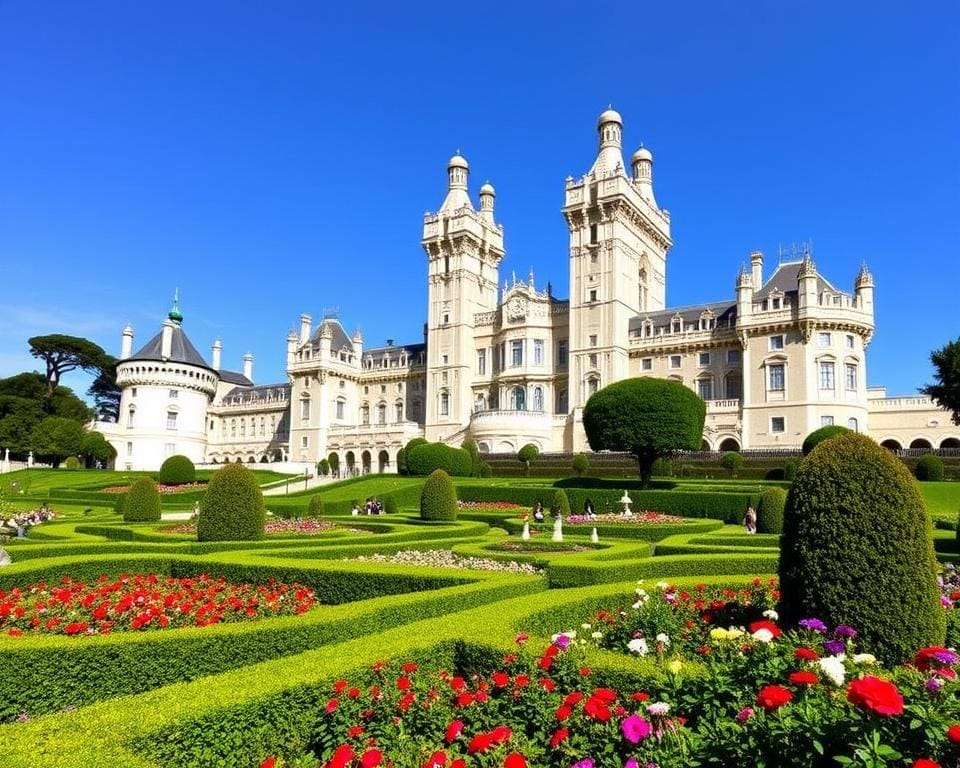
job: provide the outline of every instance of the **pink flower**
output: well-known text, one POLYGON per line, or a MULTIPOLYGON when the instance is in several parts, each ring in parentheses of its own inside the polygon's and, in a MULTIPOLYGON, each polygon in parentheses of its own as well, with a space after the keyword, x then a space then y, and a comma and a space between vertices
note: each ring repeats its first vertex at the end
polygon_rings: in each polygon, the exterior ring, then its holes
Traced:
POLYGON ((621 730, 626 740, 632 744, 636 744, 645 739, 651 734, 652 728, 651 724, 645 719, 634 713, 630 715, 621 722, 621 730))

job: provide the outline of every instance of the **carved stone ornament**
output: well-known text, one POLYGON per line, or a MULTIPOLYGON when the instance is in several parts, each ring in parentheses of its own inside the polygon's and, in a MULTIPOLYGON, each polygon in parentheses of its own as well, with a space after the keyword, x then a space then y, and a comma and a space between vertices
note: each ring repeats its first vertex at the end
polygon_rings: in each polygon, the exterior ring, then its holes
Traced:
POLYGON ((525 319, 527 310, 526 302, 521 296, 515 296, 509 300, 506 306, 506 317, 509 322, 520 322, 525 319))

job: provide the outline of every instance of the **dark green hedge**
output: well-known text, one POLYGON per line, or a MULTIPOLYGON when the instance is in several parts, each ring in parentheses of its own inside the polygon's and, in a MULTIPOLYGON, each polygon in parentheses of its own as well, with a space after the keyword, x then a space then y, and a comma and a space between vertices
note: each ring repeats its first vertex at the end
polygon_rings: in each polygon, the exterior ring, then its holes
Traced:
POLYGON ((192 483, 196 480, 196 469, 193 463, 187 456, 181 455, 174 455, 167 458, 161 466, 158 475, 158 482, 162 484, 171 485, 182 485, 192 483))
POLYGON ((932 454, 926 454, 919 458, 913 472, 919 481, 942 481, 944 478, 944 462, 938 457, 932 454))
POLYGON ((262 539, 264 535, 265 510, 262 494, 253 473, 241 464, 233 463, 225 466, 212 477, 200 506, 200 511, 197 521, 197 537, 199 541, 230 541, 262 539))
POLYGON ((161 516, 161 506, 160 495, 153 480, 147 477, 142 477, 134 482, 126 494, 123 504, 123 513, 124 521, 132 522, 159 521, 161 516))
POLYGON ((422 489, 420 500, 420 518, 429 521, 455 521, 458 513, 457 502, 457 494, 449 475, 442 469, 436 469, 428 477, 422 489))
POLYGON ((470 477, 473 473, 473 459, 467 450, 460 448, 456 448, 440 443, 428 443, 415 446, 407 450, 406 457, 407 473, 415 475, 426 476, 440 468, 452 476, 459 477, 470 477))
POLYGON ((757 515, 757 532, 763 534, 782 534, 783 527, 784 511, 788 494, 780 488, 766 488, 761 492, 759 504, 756 509, 757 515))
POLYGON ((591 564, 576 564, 552 563, 547 573, 550 588, 570 588, 610 582, 661 577, 670 577, 776 573, 778 559, 777 555, 725 554, 711 555, 665 556, 633 561, 591 564))

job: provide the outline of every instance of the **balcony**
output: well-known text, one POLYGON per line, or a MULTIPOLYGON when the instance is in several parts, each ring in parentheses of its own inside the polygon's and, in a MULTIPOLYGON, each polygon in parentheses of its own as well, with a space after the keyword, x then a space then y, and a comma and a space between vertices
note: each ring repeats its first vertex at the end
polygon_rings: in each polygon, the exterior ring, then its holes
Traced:
POLYGON ((708 414, 732 413, 739 413, 740 409, 740 399, 728 399, 726 400, 712 400, 706 401, 707 411, 708 414))

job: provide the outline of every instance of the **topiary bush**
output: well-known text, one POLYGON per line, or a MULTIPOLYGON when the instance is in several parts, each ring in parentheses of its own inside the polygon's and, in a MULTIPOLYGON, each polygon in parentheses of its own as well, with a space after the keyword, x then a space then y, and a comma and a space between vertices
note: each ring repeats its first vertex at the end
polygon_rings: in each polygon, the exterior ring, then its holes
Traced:
POLYGON ((383 509, 385 514, 396 514, 398 511, 398 505, 394 496, 391 494, 385 496, 383 500, 383 509))
POLYGON ((528 443, 521 447, 517 455, 518 460, 524 464, 525 471, 525 475, 529 475, 531 465, 535 462, 538 457, 540 452, 538 447, 532 443, 528 443))
POLYGON ((319 495, 312 495, 308 505, 308 516, 314 518, 319 518, 323 516, 324 505, 322 497, 319 495))
POLYGON ((743 468, 744 464, 744 460, 742 455, 735 451, 727 451, 721 458, 721 465, 730 472, 730 477, 736 477, 739 470, 743 468))
POLYGON ((261 492, 253 473, 241 464, 228 464, 214 474, 209 483, 200 505, 200 511, 197 523, 198 541, 232 541, 261 539, 264 535, 265 510, 261 492))
POLYGON ((122 503, 124 521, 129 522, 157 521, 161 520, 161 502, 159 492, 155 483, 150 477, 140 477, 129 488, 122 503))
POLYGON ((672 476, 673 470, 672 462, 666 458, 659 458, 654 461, 651 472, 652 476, 661 477, 667 477, 672 476))
POLYGON ((437 469, 428 476, 421 493, 420 504, 420 518, 426 520, 456 521, 458 511, 456 491, 449 475, 443 469, 437 469))
POLYGON ((188 457, 181 455, 173 455, 166 459, 161 466, 158 475, 158 482, 165 485, 179 485, 193 483, 196 479, 196 470, 194 464, 188 457))
POLYGON ((316 467, 318 475, 322 477, 327 477, 330 473, 330 464, 328 459, 324 458, 318 462, 316 467))
POLYGON ((783 479, 791 482, 795 479, 799 463, 796 459, 790 459, 785 462, 783 470, 783 479))
POLYGON ((331 452, 328 456, 327 460, 329 464, 331 473, 335 475, 338 474, 340 463, 339 456, 336 452, 331 452))
POLYGON ((75 456, 68 456, 64 462, 64 468, 67 470, 78 470, 80 467, 80 460, 75 456))
POLYGON ((555 518, 559 515, 565 518, 569 517, 571 512, 568 498, 566 493, 562 488, 555 491, 550 508, 551 513, 555 518))
POLYGON ((761 493, 757 511, 757 533, 781 534, 783 530, 784 513, 787 497, 787 492, 780 488, 765 488, 761 493))
POLYGON ((807 617, 816 617, 831 625, 847 624, 859 630, 862 646, 871 649, 883 662, 894 666, 912 657, 918 648, 944 643, 945 623, 936 581, 937 565, 932 542, 932 529, 918 487, 904 464, 869 438, 849 431, 822 442, 802 461, 788 495, 781 544, 779 571, 781 595, 780 616, 787 626, 807 617))
POLYGON ((480 478, 490 478, 493 474, 492 468, 490 464, 484 461, 480 465, 480 478))
POLYGON ((113 510, 115 514, 123 515, 124 511, 125 503, 127 494, 124 492, 116 494, 116 498, 113 505, 113 510))
POLYGON ((838 425, 827 425, 811 432, 804 440, 802 446, 802 454, 806 456, 818 445, 824 441, 840 435, 852 433, 848 428, 838 425))
POLYGON ((938 456, 931 454, 925 454, 919 458, 915 467, 914 472, 917 479, 921 481, 942 481, 944 477, 944 466, 943 462, 938 456))
POLYGON ((461 448, 456 448, 440 443, 423 443, 409 448, 409 442, 406 451, 406 463, 408 474, 426 476, 438 469, 442 469, 450 475, 458 477, 471 477, 473 470, 473 461, 469 452, 461 448))
POLYGON ((578 453, 573 457, 572 464, 572 468, 577 477, 582 477, 589 470, 590 464, 589 459, 585 453, 578 453))

